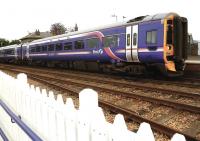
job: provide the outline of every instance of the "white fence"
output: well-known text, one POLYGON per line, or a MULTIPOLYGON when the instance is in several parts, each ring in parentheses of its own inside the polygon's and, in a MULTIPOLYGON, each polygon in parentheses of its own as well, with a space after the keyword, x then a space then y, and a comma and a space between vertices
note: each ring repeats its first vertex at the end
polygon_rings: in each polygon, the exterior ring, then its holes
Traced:
MULTIPOLYGON (((42 140, 47 141, 153 141, 155 140, 151 129, 149 124, 145 123, 141 124, 137 133, 132 132, 127 129, 123 116, 119 114, 116 116, 113 124, 107 122, 101 109, 98 105, 98 96, 96 92, 90 89, 85 89, 79 93, 79 110, 75 109, 73 102, 71 98, 67 98, 65 104, 64 104, 62 96, 58 95, 55 101, 54 94, 50 91, 47 95, 47 91, 45 89, 41 90, 38 86, 36 89, 33 85, 31 87, 27 82, 27 78, 25 74, 19 74, 16 79, 0 71, 0 100, 4 102, 16 115, 20 116, 22 121, 36 133, 42 140)), ((35 140, 30 138, 16 123, 12 123, 10 118, 1 105, 0 110, 0 127, 4 132, 7 137, 11 141, 24 141, 35 140)), ((185 137, 179 134, 175 134, 171 140, 174 141, 185 141, 185 137)))

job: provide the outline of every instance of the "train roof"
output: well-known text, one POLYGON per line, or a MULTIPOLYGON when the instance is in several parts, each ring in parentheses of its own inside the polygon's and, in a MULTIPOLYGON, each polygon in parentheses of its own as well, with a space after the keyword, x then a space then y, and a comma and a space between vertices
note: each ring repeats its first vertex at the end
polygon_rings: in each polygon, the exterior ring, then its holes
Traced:
MULTIPOLYGON (((140 23, 145 22, 157 20, 162 20, 167 17, 171 15, 174 15, 179 16, 175 13, 171 13, 173 12, 169 13, 162 13, 149 16, 150 15, 142 16, 130 19, 124 22, 121 22, 108 25, 95 28, 94 28, 87 30, 72 32, 67 33, 60 35, 49 37, 41 39, 35 40, 29 43, 29 45, 39 44, 40 43, 62 40, 63 39, 67 39, 71 37, 69 36, 79 35, 77 34, 82 34, 94 31, 105 29, 116 27, 131 25, 140 23)), ((20 45, 14 44, 16 45, 11 45, 3 47, 0 48, 0 50, 7 49, 11 48, 20 47, 20 45)), ((24 44, 21 46, 26 46, 28 44, 24 44)))
POLYGON ((48 42, 48 41, 50 42, 55 40, 55 41, 64 39, 64 38, 68 38, 67 39, 74 35, 87 33, 90 32, 98 30, 106 29, 116 27, 129 25, 136 24, 143 22, 158 20, 162 20, 167 17, 171 15, 174 15, 179 16, 175 13, 171 13, 173 12, 169 13, 165 13, 157 14, 149 16, 150 15, 145 16, 137 17, 129 20, 125 22, 116 23, 105 26, 103 26, 87 30, 72 32, 67 33, 60 35, 49 37, 41 39, 35 40, 30 43, 30 45, 39 44, 39 43, 48 42), (137 19, 138 17, 138 21, 137 19))
POLYGON ((0 50, 9 49, 15 48, 21 45, 13 44, 15 45, 10 45, 2 47, 0 47, 0 50))
POLYGON ((161 20, 171 15, 179 16, 178 15, 178 14, 172 12, 170 13, 165 13, 157 14, 149 16, 147 16, 142 20, 143 22, 147 21, 156 20, 161 20))

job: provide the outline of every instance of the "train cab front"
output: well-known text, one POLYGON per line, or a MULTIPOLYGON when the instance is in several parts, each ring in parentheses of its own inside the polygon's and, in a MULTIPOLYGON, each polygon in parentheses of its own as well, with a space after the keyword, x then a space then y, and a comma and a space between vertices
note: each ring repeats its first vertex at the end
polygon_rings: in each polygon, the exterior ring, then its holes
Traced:
POLYGON ((176 76, 183 75, 184 70, 185 66, 185 61, 187 58, 187 51, 188 33, 188 26, 187 19, 183 17, 181 17, 176 14, 169 14, 164 20, 164 59, 166 71, 166 74, 169 76, 176 76))

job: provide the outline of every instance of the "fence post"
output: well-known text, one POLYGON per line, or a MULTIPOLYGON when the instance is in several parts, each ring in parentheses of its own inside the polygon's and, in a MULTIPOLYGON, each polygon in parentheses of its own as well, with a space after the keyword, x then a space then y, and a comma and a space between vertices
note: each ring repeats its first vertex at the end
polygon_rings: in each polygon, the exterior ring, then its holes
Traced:
POLYGON ((133 141, 134 139, 134 134, 132 134, 128 131, 123 115, 120 114, 116 115, 116 116, 114 120, 114 122, 110 130, 111 130, 110 133, 109 141, 133 141))
POLYGON ((64 104, 63 99, 61 94, 57 95, 57 101, 56 99, 57 104, 57 108, 55 109, 57 109, 56 114, 56 121, 57 131, 56 131, 58 139, 57 137, 57 140, 60 141, 65 141, 65 127, 64 112, 64 104))
POLYGON ((108 141, 108 129, 107 122, 106 122, 104 114, 102 108, 99 107, 94 115, 94 117, 91 122, 91 141, 108 141))
MULTIPOLYGON (((15 80, 13 77, 13 82, 18 84, 17 85, 16 91, 15 93, 15 89, 11 89, 10 94, 10 95, 15 96, 16 100, 17 99, 16 103, 17 101, 17 113, 16 113, 19 117, 21 120, 25 122, 24 120, 26 119, 26 108, 27 108, 25 104, 26 103, 26 99, 25 98, 27 94, 26 91, 27 93, 28 86, 27 79, 27 75, 23 73, 21 73, 17 75, 17 79, 15 80), (12 94, 16 93, 15 94, 15 95, 12 94)), ((17 136, 18 136, 19 141, 24 140, 28 140, 29 138, 22 130, 18 128, 17 130, 18 132, 17 136)), ((15 86, 14 85, 13 86, 11 82, 11 87, 15 86)), ((9 105, 14 105, 10 103, 9 105)))
POLYGON ((42 126, 41 127, 43 136, 45 139, 46 140, 48 139, 49 133, 49 126, 48 122, 49 124, 48 113, 48 98, 46 89, 42 89, 42 98, 43 100, 41 110, 42 124, 41 124, 42 126))
POLYGON ((176 133, 176 135, 175 133, 171 139, 171 141, 186 141, 185 137, 183 135, 176 133))
POLYGON ((91 128, 91 121, 98 108, 98 97, 97 92, 91 89, 83 89, 79 94, 79 99, 80 105, 79 103, 78 120, 78 126, 77 124, 78 132, 78 141, 90 141, 91 139, 91 134, 90 136, 91 128))
POLYGON ((151 141, 155 141, 155 139, 153 133, 149 124, 144 122, 142 124, 141 122, 139 129, 138 128, 137 134, 138 140, 143 141, 147 141, 145 140, 151 141))
POLYGON ((49 123, 48 123, 50 128, 49 129, 49 133, 48 138, 49 136, 48 140, 51 141, 56 141, 57 135, 55 134, 57 129, 56 126, 56 114, 54 106, 56 104, 54 96, 54 94, 51 90, 49 93, 48 102, 48 119, 49 123))
POLYGON ((65 124, 65 135, 66 141, 75 141, 79 140, 77 138, 77 111, 74 106, 73 101, 71 98, 67 98, 66 101, 66 105, 65 103, 64 108, 65 124))

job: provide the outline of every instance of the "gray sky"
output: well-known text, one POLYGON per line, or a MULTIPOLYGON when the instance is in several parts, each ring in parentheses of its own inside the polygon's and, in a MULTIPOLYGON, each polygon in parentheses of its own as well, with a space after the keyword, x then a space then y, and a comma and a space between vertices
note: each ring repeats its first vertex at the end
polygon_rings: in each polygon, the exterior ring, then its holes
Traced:
POLYGON ((0 6, 1 4, 0 13, 1 20, 0 23, 0 38, 13 39, 18 39, 28 34, 28 32, 32 32, 38 29, 41 31, 46 31, 50 29, 51 24, 58 22, 62 23, 66 26, 73 26, 76 22, 81 30, 99 26, 104 25, 115 22, 115 19, 110 16, 114 14, 118 15, 118 21, 123 21, 122 16, 126 16, 127 19, 143 15, 150 15, 160 13, 171 12, 175 12, 182 16, 186 17, 189 22, 189 32, 193 34, 194 39, 200 40, 200 32, 199 28, 200 24, 200 20, 199 16, 200 10, 200 5, 198 0, 0 0, 0 6))

